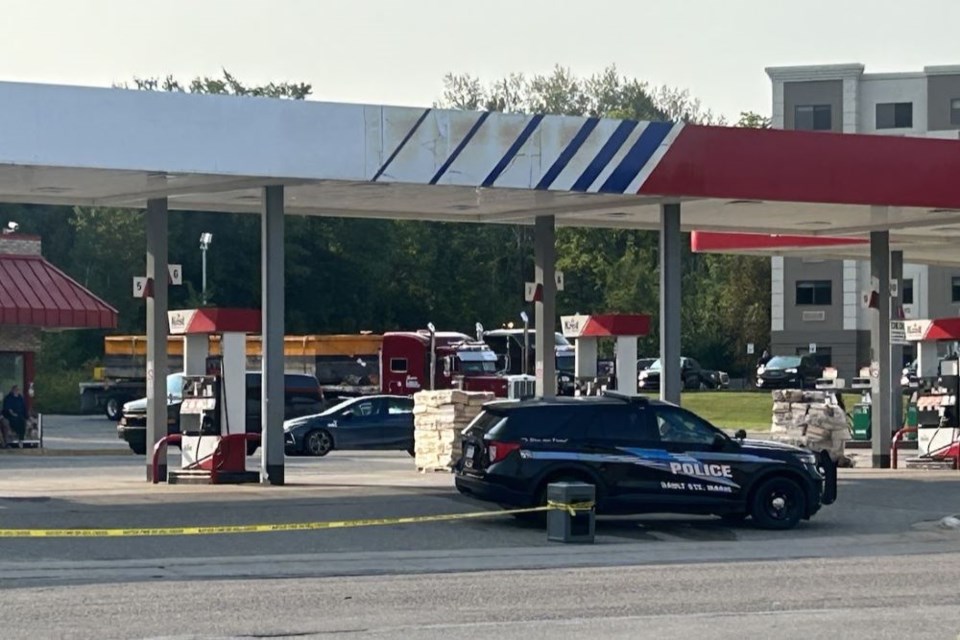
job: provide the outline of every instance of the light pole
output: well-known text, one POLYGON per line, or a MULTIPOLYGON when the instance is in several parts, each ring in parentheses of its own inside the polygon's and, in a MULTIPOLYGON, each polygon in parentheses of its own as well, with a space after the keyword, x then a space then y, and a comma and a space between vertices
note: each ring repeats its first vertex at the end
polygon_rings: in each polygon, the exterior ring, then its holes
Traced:
POLYGON ((520 315, 524 325, 523 342, 523 361, 522 374, 525 375, 528 373, 529 355, 529 318, 526 311, 522 311, 520 315))
POLYGON ((200 237, 200 247, 202 254, 202 301, 204 307, 207 303, 206 287, 207 289, 207 251, 212 241, 212 233, 207 232, 203 232, 200 237))

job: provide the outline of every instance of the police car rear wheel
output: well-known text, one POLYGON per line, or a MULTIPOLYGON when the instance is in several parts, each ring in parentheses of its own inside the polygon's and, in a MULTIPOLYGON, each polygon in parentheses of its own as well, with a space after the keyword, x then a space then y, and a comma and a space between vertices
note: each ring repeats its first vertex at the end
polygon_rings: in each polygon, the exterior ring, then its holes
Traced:
POLYGON ((803 516, 804 494, 802 488, 790 478, 778 477, 767 480, 758 488, 753 497, 751 515, 756 525, 762 528, 783 530, 794 528, 803 516))

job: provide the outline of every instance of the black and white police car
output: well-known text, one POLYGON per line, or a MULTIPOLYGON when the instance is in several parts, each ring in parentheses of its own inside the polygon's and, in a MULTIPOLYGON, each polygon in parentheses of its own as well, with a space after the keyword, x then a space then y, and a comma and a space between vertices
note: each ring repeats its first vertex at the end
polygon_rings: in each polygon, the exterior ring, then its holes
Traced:
POLYGON ((675 405, 643 397, 608 393, 604 396, 491 402, 463 432, 463 454, 456 467, 455 484, 461 493, 506 507, 524 507, 546 505, 546 485, 560 481, 582 481, 596 486, 598 514, 671 513, 718 515, 729 521, 740 521, 750 516, 757 527, 785 530, 814 515, 823 505, 832 503, 836 496, 836 468, 827 455, 784 444, 731 437, 693 413, 675 405))

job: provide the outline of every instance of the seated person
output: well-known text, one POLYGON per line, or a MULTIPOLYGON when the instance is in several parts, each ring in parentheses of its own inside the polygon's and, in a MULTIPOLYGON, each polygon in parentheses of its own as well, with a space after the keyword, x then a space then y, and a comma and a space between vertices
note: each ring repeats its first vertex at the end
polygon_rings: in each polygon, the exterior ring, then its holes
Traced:
POLYGON ((22 444, 25 436, 27 423, 27 415, 25 401, 20 392, 18 385, 13 385, 10 391, 4 399, 2 409, 2 415, 8 422, 11 428, 15 433, 19 442, 22 444))

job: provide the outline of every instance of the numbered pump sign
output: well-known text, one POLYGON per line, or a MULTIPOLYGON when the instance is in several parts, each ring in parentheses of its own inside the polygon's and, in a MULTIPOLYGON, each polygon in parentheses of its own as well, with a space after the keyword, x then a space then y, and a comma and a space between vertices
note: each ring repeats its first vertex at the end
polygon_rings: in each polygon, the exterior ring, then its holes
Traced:
MULTIPOLYGON (((153 293, 149 277, 138 276, 133 278, 133 298, 140 298, 151 297, 153 293)), ((182 284, 182 265, 178 264, 168 265, 168 284, 177 286, 182 284)))

